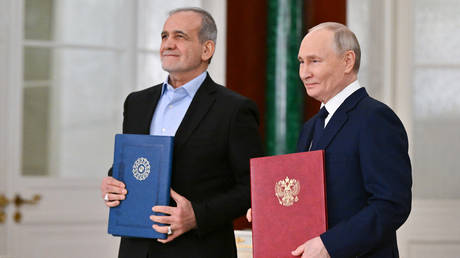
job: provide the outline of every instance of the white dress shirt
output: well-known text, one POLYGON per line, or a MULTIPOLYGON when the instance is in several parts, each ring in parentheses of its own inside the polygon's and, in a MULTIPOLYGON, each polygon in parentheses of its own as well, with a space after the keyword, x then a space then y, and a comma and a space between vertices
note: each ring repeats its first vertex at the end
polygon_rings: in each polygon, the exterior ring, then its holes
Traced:
POLYGON ((327 102, 326 104, 322 103, 321 107, 325 106, 326 110, 328 111, 328 115, 325 119, 324 127, 325 126, 326 127, 328 122, 329 122, 335 112, 345 100, 357 90, 361 87, 358 81, 359 80, 356 80, 347 86, 341 91, 327 102))

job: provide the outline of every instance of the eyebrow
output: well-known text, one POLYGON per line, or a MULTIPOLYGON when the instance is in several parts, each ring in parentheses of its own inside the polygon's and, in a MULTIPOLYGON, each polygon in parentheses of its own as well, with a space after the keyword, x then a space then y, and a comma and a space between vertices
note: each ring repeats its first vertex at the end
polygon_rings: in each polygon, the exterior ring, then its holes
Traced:
MULTIPOLYGON (((189 38, 189 35, 183 31, 179 30, 175 30, 171 32, 171 34, 175 34, 175 35, 179 34, 185 36, 187 38, 189 38)), ((163 35, 167 35, 170 34, 166 31, 162 31, 161 33, 162 37, 163 35)))
POLYGON ((316 55, 310 55, 306 56, 306 59, 321 59, 321 57, 316 55))
POLYGON ((319 56, 315 55, 308 55, 304 57, 302 56, 298 56, 298 60, 300 61, 306 59, 304 60, 319 59, 323 59, 319 56))

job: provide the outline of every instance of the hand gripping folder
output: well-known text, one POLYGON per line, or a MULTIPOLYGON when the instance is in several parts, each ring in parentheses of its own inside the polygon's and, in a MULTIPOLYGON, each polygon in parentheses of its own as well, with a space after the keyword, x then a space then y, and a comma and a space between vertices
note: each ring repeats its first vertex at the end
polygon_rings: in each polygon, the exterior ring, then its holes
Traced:
POLYGON ((323 150, 256 158, 250 159, 251 177, 251 184, 253 253, 254 258, 266 258, 291 257, 291 252, 306 241, 323 233, 327 228, 326 194, 324 157, 323 150))
POLYGON ((136 237, 143 238, 155 238, 166 239, 167 235, 163 233, 156 232, 151 226, 155 223, 148 218, 153 214, 158 215, 163 214, 153 212, 152 207, 156 205, 163 205, 168 206, 170 198, 170 188, 173 148, 173 137, 167 136, 137 135, 133 134, 117 134, 115 137, 115 145, 113 171, 112 176, 116 179, 122 181, 126 186, 127 192, 126 199, 121 201, 119 206, 110 208, 108 228, 108 233, 118 236, 136 237))

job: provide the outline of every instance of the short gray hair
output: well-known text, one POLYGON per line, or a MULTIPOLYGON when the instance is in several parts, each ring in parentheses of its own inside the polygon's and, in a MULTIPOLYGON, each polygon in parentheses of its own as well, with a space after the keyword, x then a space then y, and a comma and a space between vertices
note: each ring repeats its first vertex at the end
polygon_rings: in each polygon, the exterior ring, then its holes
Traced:
POLYGON ((354 33, 346 26, 342 24, 334 22, 326 22, 317 25, 313 27, 308 30, 309 33, 320 29, 325 29, 334 32, 334 45, 335 49, 338 54, 342 54, 349 50, 353 51, 355 55, 355 63, 352 70, 356 73, 359 71, 361 55, 361 51, 359 43, 354 33))
POLYGON ((210 13, 203 9, 198 7, 187 7, 183 8, 178 8, 173 10, 169 12, 169 16, 170 16, 176 13, 183 12, 194 12, 200 15, 202 19, 201 27, 199 33, 199 39, 201 43, 203 43, 208 40, 209 40, 213 41, 215 45, 216 44, 217 38, 217 27, 215 22, 213 18, 210 13))

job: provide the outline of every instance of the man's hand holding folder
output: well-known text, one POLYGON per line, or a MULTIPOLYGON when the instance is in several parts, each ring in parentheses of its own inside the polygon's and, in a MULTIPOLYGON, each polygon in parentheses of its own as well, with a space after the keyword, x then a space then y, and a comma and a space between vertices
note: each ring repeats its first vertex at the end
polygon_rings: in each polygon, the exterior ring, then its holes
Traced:
POLYGON ((103 179, 101 186, 101 193, 103 193, 103 198, 107 207, 115 207, 119 205, 121 200, 124 200, 126 197, 127 191, 124 183, 109 176, 103 179))
MULTIPOLYGON (((316 237, 307 241, 303 244, 296 248, 296 250, 292 251, 292 255, 294 256, 298 256, 302 255, 302 258, 317 257, 329 258, 330 257, 326 250, 322 241, 320 237, 316 237)), ((247 212, 246 217, 249 222, 252 222, 252 211, 250 207, 247 212)))
MULTIPOLYGON (((160 233, 164 233, 168 235, 167 239, 158 239, 159 242, 164 243, 168 243, 184 233, 196 227, 196 218, 190 201, 172 189, 171 188, 170 193, 177 205, 176 207, 166 206, 152 206, 152 212, 159 212, 168 216, 159 216, 151 215, 150 220, 159 223, 166 224, 166 226, 161 226, 153 224, 153 229, 160 233), (171 234, 168 234, 170 230, 171 234)), ((103 179, 101 186, 101 191, 103 194, 103 198, 107 207, 115 207, 119 205, 121 201, 125 199, 127 192, 124 183, 111 177, 107 177, 103 179)))
POLYGON ((155 212, 160 212, 165 214, 168 216, 150 216, 150 219, 155 222, 169 225, 169 230, 167 226, 161 226, 154 224, 153 227, 156 231, 162 233, 166 233, 171 232, 166 239, 158 239, 158 242, 165 243, 169 242, 173 240, 184 233, 196 227, 196 220, 193 208, 190 201, 176 192, 171 188, 171 198, 173 198, 177 205, 176 207, 166 206, 155 206, 151 208, 155 212))
POLYGON ((252 209, 247 210, 247 220, 252 221, 253 253, 254 258, 265 257, 287 257, 291 255, 305 257, 328 257, 327 253, 321 240, 318 236, 326 231, 327 224, 324 164, 324 151, 305 152, 257 158, 250 159, 251 175, 251 191, 252 209))

